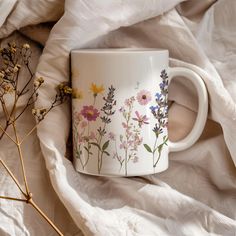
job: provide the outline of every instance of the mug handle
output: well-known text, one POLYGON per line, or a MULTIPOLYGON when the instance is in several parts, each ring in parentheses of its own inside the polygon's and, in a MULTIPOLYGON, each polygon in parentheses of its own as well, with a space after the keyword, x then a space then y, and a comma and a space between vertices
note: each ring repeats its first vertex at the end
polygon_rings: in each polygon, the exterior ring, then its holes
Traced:
POLYGON ((175 152, 183 150, 188 148, 194 144, 198 139, 202 133, 203 130, 207 119, 208 111, 208 96, 206 87, 203 81, 199 75, 193 71, 189 69, 182 67, 172 67, 174 68, 170 68, 169 77, 169 82, 171 82, 174 77, 179 76, 183 76, 185 80, 186 79, 187 79, 192 82, 194 86, 197 90, 198 98, 198 112, 196 120, 192 130, 191 131, 186 137, 179 141, 175 142, 173 142, 169 141, 169 151, 171 152, 175 152))

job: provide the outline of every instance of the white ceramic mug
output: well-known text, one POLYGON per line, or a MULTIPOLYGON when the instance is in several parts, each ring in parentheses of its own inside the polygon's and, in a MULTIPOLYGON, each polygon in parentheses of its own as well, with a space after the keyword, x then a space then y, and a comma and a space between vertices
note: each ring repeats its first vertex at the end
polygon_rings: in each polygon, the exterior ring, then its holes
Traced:
POLYGON ((72 51, 71 56, 72 83, 73 93, 72 109, 73 113, 73 148, 74 164, 77 171, 88 174, 97 175, 120 176, 135 176, 152 174, 166 170, 168 166, 168 153, 183 150, 194 144, 201 134, 206 121, 208 109, 208 101, 206 88, 201 78, 192 70, 185 68, 168 68, 169 57, 168 50, 148 49, 85 49, 72 51), (197 90, 199 101, 198 115, 193 129, 183 140, 176 142, 168 141, 168 86, 174 76, 181 76, 193 83, 197 90))

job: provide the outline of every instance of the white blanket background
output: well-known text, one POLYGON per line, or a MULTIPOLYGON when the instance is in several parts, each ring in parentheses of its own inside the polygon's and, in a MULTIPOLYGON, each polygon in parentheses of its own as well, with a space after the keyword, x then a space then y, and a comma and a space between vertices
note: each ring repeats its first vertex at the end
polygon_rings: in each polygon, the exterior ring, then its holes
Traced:
MULTIPOLYGON (((31 43, 34 50, 33 64, 37 75, 45 77, 46 85, 41 89, 40 99, 35 106, 47 106, 52 98, 55 85, 60 82, 69 80, 69 54, 72 49, 106 47, 156 47, 169 49, 171 58, 170 66, 183 66, 193 69, 204 79, 209 93, 209 118, 200 140, 192 147, 185 151, 170 154, 170 168, 164 173, 144 177, 128 178, 111 178, 86 176, 75 172, 72 163, 65 157, 67 140, 70 132, 70 104, 65 104, 53 110, 38 128, 37 135, 32 135, 25 148, 27 174, 30 180, 30 186, 35 195, 36 200, 58 225, 66 235, 82 235, 76 224, 85 235, 133 235, 137 236, 168 235, 181 236, 218 235, 231 236, 236 235, 236 82, 236 0, 203 0, 197 1, 165 0, 101 0, 66 0, 65 2, 57 0, 20 0, 16 1, 2 0, 0 4, 0 37, 3 43, 13 39, 20 42, 27 40, 31 43), (53 21, 57 24, 37 24, 53 21), (47 174, 48 172, 54 191, 52 188, 47 174), (43 157, 46 163, 47 172, 45 168, 43 157), (45 46, 41 52, 41 45, 45 46)), ((175 140, 182 138, 190 131, 196 117, 197 105, 196 93, 190 84, 183 84, 181 78, 175 80, 170 87, 169 98, 173 101, 169 113, 170 139, 175 140)), ((0 235, 56 235, 45 222, 38 217, 34 210, 21 204, 0 200, 0 235)), ((12 144, 5 138, 0 145, 0 155, 19 177, 20 173, 17 164, 17 156, 12 144)), ((17 194, 14 185, 1 168, 0 177, 0 194, 17 194)), ((33 125, 34 121, 29 111, 21 122, 21 132, 33 125)))

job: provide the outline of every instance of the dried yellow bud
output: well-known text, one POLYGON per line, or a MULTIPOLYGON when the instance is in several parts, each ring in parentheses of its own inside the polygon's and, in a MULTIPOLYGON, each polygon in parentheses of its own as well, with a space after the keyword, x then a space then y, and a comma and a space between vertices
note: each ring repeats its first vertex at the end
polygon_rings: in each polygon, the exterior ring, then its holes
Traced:
POLYGON ((25 49, 30 49, 30 45, 26 43, 25 44, 24 43, 22 47, 25 49))

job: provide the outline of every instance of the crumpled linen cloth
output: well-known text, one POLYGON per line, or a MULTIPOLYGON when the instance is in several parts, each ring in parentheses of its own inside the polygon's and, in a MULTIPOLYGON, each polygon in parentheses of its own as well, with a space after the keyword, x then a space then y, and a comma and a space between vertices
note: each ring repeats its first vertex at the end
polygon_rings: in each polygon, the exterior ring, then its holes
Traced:
MULTIPOLYGON (((192 69, 203 78, 209 93, 209 117, 204 131, 198 142, 187 150, 170 154, 170 168, 162 173, 143 177, 123 178, 92 177, 75 172, 71 161, 65 158, 66 146, 70 130, 70 104, 65 104, 53 110, 39 127, 37 133, 42 151, 53 188, 77 225, 85 235, 221 235, 236 235, 236 144, 236 83, 235 79, 236 69, 236 2, 232 0, 185 1, 177 0, 151 0, 143 1, 139 0, 81 1, 66 0, 64 14, 62 15, 61 1, 49 1, 43 0, 30 4, 31 0, 21 0, 16 5, 0 29, 0 38, 6 37, 15 30, 29 25, 58 20, 51 30, 47 41, 47 30, 33 26, 24 28, 22 32, 33 40, 40 41, 45 46, 36 69, 37 76, 43 76, 47 84, 40 92, 40 99, 34 106, 47 106, 52 98, 52 91, 57 83, 69 80, 69 54, 72 49, 80 48, 113 47, 153 47, 169 49, 171 58, 170 62, 171 66, 183 66, 192 69), (45 38, 40 32, 46 33, 45 38)), ((190 131, 195 119, 197 110, 197 98, 193 87, 188 83, 183 83, 179 77, 170 85, 169 98, 172 102, 169 113, 169 125, 170 139, 177 140, 183 137, 190 131)), ((0 223, 1 229, 5 228, 0 223)))

